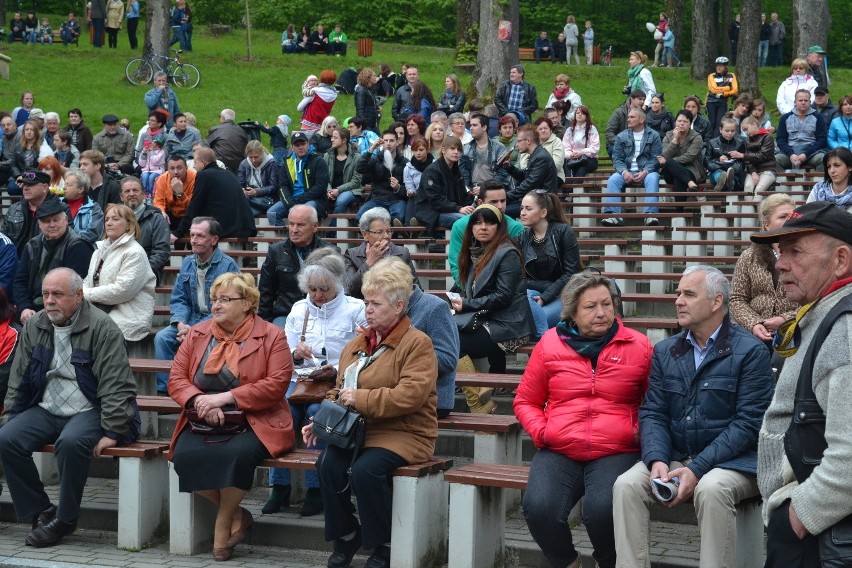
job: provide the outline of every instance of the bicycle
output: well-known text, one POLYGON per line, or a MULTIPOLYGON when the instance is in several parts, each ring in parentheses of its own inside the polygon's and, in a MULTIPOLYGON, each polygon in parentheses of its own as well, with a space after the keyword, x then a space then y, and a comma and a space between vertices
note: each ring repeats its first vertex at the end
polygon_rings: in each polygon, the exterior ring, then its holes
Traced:
POLYGON ((151 82, 156 72, 165 72, 168 80, 177 87, 184 88, 194 88, 200 83, 201 77, 200 71, 194 65, 182 62, 180 55, 183 51, 171 49, 175 56, 162 55, 152 52, 143 57, 130 60, 125 67, 125 76, 131 84, 140 86, 151 82))
POLYGON ((600 65, 609 67, 612 63, 612 53, 613 49, 611 44, 600 56, 600 65))

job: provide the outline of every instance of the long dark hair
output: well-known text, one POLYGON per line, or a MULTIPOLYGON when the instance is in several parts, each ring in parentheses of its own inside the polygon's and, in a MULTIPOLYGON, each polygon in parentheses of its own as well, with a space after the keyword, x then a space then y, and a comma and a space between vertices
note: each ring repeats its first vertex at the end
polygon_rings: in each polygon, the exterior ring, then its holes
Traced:
POLYGON ((409 104, 414 114, 419 114, 422 100, 427 100, 434 111, 436 105, 434 97, 430 89, 426 84, 419 80, 417 80, 412 85, 411 95, 409 100, 409 104))
POLYGON ((575 119, 572 121, 571 128, 573 131, 576 127, 576 113, 582 111, 585 115, 587 119, 585 124, 584 141, 587 145, 589 138, 590 132, 593 125, 591 116, 590 111, 585 105, 579 105, 575 111, 575 119))
POLYGON ((506 243, 516 248, 508 233, 505 215, 500 218, 488 207, 480 207, 471 214, 463 236, 461 253, 459 259, 459 278, 462 283, 466 282, 472 266, 471 248, 475 240, 473 236, 473 229, 475 224, 480 221, 484 221, 488 224, 497 225, 497 232, 477 264, 474 274, 474 279, 490 261, 498 249, 506 243))

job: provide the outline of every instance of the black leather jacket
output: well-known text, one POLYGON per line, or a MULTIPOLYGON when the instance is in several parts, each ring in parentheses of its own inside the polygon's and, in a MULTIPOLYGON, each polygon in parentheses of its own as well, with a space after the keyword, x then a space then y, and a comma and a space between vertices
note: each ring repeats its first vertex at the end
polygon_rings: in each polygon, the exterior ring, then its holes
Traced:
POLYGON ((415 214, 417 219, 431 229, 437 226, 440 213, 455 213, 461 208, 471 204, 473 200, 467 193, 461 171, 457 163, 451 169, 443 158, 438 158, 423 171, 415 199, 416 203, 415 214))
POLYGON ((528 228, 517 237, 518 245, 523 255, 525 273, 527 280, 527 289, 538 291, 544 303, 549 303, 559 297, 563 288, 570 278, 581 269, 578 242, 569 224, 549 222, 545 237, 545 241, 537 250, 549 258, 549 271, 543 273, 536 269, 535 262, 538 258, 537 252, 533 245, 533 232, 528 228))
POLYGON ((397 150, 392 171, 388 171, 381 156, 374 155, 369 152, 362 153, 356 165, 356 170, 362 177, 362 184, 373 184, 369 199, 392 201, 406 200, 406 189, 403 183, 404 175, 404 169, 408 161, 401 152, 397 150), (393 175, 400 183, 396 190, 390 188, 390 179, 393 175))
POLYGON ((497 342, 534 335, 535 331, 531 312, 526 292, 528 282, 522 275, 521 255, 515 247, 510 244, 506 244, 498 249, 494 255, 478 276, 475 283, 472 268, 465 282, 463 305, 463 312, 486 311, 485 317, 491 339, 497 342))
MULTIPOLYGON (((262 266, 259 283, 260 299, 258 314, 263 319, 271 322, 274 318, 288 315, 296 301, 304 298, 304 294, 300 291, 297 280, 297 276, 301 268, 300 258, 296 248, 288 238, 272 245, 262 266)), ((304 250, 303 254, 305 258, 316 249, 335 246, 315 236, 313 240, 304 250)))
POLYGON ((379 108, 374 95, 370 90, 360 85, 356 85, 354 93, 354 103, 356 111, 356 115, 364 119, 366 123, 365 128, 370 130, 377 131, 379 114, 379 108))
POLYGON ((559 185, 559 180, 553 158, 540 144, 530 155, 527 169, 522 171, 513 166, 508 169, 509 174, 515 179, 521 181, 508 194, 507 202, 512 203, 520 200, 530 191, 536 189, 544 189, 549 192, 556 192, 559 185))

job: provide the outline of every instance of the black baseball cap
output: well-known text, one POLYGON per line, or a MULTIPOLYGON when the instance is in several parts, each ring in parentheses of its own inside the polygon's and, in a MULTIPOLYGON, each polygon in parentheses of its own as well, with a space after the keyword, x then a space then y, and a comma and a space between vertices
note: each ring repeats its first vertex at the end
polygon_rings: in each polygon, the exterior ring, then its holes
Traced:
POLYGON ((751 240, 756 243, 766 244, 778 242, 781 237, 793 235, 800 235, 819 232, 827 235, 852 245, 852 214, 831 202, 818 201, 806 204, 796 208, 781 228, 757 233, 751 235, 751 240))
POLYGON ((825 95, 829 94, 829 88, 820 86, 814 89, 814 94, 817 95, 821 95, 819 94, 825 95))
POLYGON ((308 143, 308 138, 305 132, 301 131, 294 131, 291 136, 291 144, 298 142, 303 142, 308 143))
POLYGON ((104 115, 102 119, 102 123, 109 124, 117 123, 119 122, 119 118, 114 114, 106 114, 108 115, 104 115))
POLYGON ((20 183, 26 185, 49 184, 51 180, 50 176, 44 172, 36 170, 29 170, 22 173, 19 177, 20 183))

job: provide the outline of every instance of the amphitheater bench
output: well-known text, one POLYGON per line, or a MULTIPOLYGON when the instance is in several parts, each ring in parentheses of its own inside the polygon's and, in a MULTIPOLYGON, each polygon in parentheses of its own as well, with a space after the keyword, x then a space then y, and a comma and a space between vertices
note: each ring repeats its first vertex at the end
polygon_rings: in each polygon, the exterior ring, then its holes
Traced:
MULTIPOLYGON (((392 517, 391 566, 424 566, 436 553, 442 555, 446 547, 446 528, 448 520, 448 487, 441 474, 453 466, 452 459, 434 458, 426 462, 401 467, 392 472, 394 493, 392 517)), ((215 511, 212 505, 193 493, 182 493, 178 491, 178 478, 171 463, 169 468, 170 516, 170 554, 192 555, 208 549, 212 538, 215 511)), ((306 470, 314 469, 319 452, 315 450, 294 450, 278 458, 263 461, 260 467, 275 467, 306 470)))
POLYGON ((455 385, 459 387, 477 387, 500 388, 512 390, 516 389, 519 385, 521 380, 521 375, 485 373, 480 373, 457 373, 456 378, 455 385))
MULTIPOLYGON (((450 485, 448 568, 474 568, 482 566, 501 565, 504 557, 506 491, 526 489, 529 473, 529 466, 473 463, 445 471, 444 478, 450 485)), ((762 565, 764 544, 763 529, 759 497, 740 502, 736 508, 735 568, 751 568, 762 565)))
MULTIPOLYGON (((118 507, 118 548, 127 549, 142 549, 151 539, 160 527, 166 510, 168 499, 168 471, 166 462, 163 458, 169 447, 168 441, 140 441, 124 446, 119 446, 103 449, 102 457, 118 458, 119 468, 118 507)), ((43 483, 57 483, 59 471, 55 468, 54 445, 46 445, 39 450, 42 455, 35 457, 43 483)))

